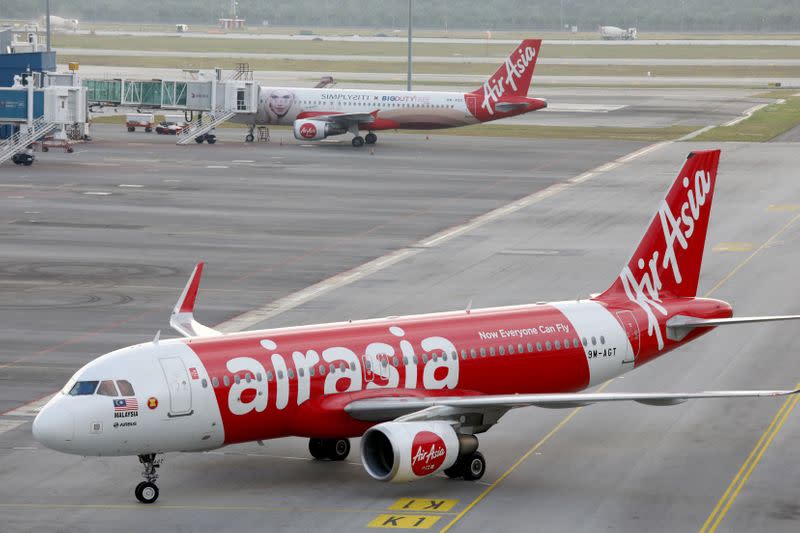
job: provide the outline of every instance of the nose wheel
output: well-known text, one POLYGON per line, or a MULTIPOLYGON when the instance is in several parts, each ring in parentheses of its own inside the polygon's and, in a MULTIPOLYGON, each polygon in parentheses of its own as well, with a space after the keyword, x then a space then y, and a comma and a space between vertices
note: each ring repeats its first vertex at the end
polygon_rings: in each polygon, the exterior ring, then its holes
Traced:
POLYGON ((143 466, 142 476, 145 478, 145 481, 139 483, 136 487, 134 492, 138 501, 144 504, 150 504, 155 502, 159 495, 159 490, 155 483, 158 477, 157 470, 163 462, 163 458, 157 459, 155 454, 144 454, 138 456, 140 462, 143 466))

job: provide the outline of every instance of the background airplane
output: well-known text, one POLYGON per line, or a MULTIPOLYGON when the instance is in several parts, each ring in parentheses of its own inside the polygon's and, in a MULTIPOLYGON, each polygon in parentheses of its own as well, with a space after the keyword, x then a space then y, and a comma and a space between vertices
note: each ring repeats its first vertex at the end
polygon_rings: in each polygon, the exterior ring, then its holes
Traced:
POLYGON ((292 125, 294 136, 299 140, 312 141, 350 132, 353 136, 352 145, 358 147, 378 141, 375 131, 390 129, 436 129, 457 127, 510 117, 546 107, 546 101, 527 96, 542 40, 524 40, 481 87, 469 93, 432 91, 361 90, 317 88, 261 87, 258 110, 255 115, 237 115, 231 121, 249 124, 251 128, 246 138, 249 143, 254 140, 253 129, 258 125, 292 125), (360 131, 368 132, 363 138, 360 131))
POLYGON ((98 358, 81 368, 34 419, 33 436, 48 448, 80 455, 116 456, 137 455, 143 466, 143 480, 134 491, 139 502, 152 503, 158 498, 157 473, 164 452, 210 450, 229 444, 290 436, 308 437, 310 454, 318 459, 343 460, 350 451, 349 437, 361 436, 361 460, 369 476, 382 481, 414 481, 441 471, 451 478, 480 479, 487 468, 476 435, 489 430, 510 409, 526 406, 568 408, 601 402, 634 401, 649 405, 671 405, 693 399, 784 396, 800 390, 717 391, 688 393, 586 393, 578 392, 632 370, 722 325, 794 319, 800 315, 733 318, 730 303, 697 297, 697 287, 716 180, 719 151, 692 152, 659 207, 635 252, 606 292, 586 299, 253 331, 224 335, 195 321, 193 313, 203 266, 198 264, 173 311, 170 324, 186 338, 153 341, 117 350, 98 358))

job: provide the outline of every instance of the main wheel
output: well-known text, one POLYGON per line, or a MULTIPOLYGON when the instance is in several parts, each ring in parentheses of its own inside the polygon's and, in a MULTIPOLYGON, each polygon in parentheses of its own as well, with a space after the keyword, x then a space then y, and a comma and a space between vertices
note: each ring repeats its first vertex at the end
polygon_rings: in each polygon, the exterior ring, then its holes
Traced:
POLYGON ((254 142, 255 138, 253 134, 247 134, 245 138, 245 141, 249 143, 252 142, 254 142))
POLYGON ((309 442, 308 446, 310 454, 316 459, 323 459, 327 457, 325 449, 324 440, 320 439, 312 438, 309 442))
POLYGON ((326 447, 326 454, 329 459, 333 461, 341 461, 347 458, 351 447, 348 439, 327 439, 325 443, 326 447))
POLYGON ((352 139, 352 146, 357 148, 363 146, 365 142, 364 138, 360 136, 357 136, 352 139))
POLYGON ((152 128, 147 127, 143 130, 147 133, 148 133, 152 132, 152 128))
POLYGON ((371 145, 376 143, 377 141, 377 135, 371 132, 365 136, 365 140, 366 144, 371 145))
POLYGON ((197 136, 199 137, 195 137, 195 142, 198 144, 202 144, 204 140, 204 137, 202 136, 197 136))
POLYGON ((49 147, 46 146, 42 146, 41 149, 42 152, 45 153, 49 151, 49 147))
POLYGON ((466 469, 465 458, 459 457, 454 464, 450 467, 444 470, 444 474, 451 479, 463 478, 466 469))
POLYGON ((138 484, 135 490, 135 495, 138 501, 145 504, 150 504, 155 502, 159 495, 159 488, 153 483, 145 481, 138 484))
POLYGON ((485 473, 486 465, 485 459, 482 453, 476 451, 466 458, 464 473, 463 475, 464 479, 472 481, 481 479, 485 473))
POLYGON ((135 131, 135 127, 131 126, 128 126, 127 129, 128 132, 133 132, 135 131))
POLYGON ((206 138, 206 142, 209 144, 215 144, 216 140, 216 139, 215 135, 208 135, 206 138))

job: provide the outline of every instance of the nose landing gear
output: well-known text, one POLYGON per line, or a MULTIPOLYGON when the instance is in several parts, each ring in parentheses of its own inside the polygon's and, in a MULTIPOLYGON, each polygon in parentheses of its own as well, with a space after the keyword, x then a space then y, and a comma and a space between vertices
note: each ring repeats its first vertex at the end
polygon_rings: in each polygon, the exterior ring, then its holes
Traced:
POLYGON ((143 470, 142 475, 146 481, 140 482, 135 489, 135 495, 138 501, 145 504, 150 504, 155 502, 159 495, 159 490, 155 483, 158 477, 156 470, 160 467, 163 462, 163 458, 157 459, 155 454, 144 454, 138 456, 140 462, 143 466, 143 470))

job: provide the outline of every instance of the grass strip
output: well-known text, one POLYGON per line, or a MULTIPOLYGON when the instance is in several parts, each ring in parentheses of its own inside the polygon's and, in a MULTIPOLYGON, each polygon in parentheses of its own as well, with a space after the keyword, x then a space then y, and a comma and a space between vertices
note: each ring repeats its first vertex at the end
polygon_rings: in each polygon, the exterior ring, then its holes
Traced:
POLYGON ((800 97, 789 97, 784 102, 769 105, 755 112, 748 118, 732 126, 718 126, 692 139, 693 141, 740 142, 764 142, 772 140, 779 135, 800 125, 800 97))

